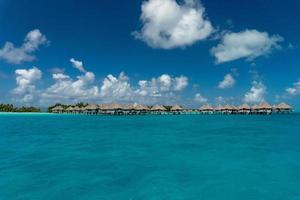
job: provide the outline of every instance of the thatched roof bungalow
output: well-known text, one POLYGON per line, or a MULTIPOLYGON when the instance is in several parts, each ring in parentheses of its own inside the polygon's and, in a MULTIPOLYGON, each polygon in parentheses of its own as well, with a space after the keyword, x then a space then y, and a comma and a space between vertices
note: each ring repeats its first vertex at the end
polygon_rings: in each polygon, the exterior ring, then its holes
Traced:
POLYGON ((184 111, 182 107, 179 105, 175 105, 171 107, 170 110, 173 114, 180 114, 184 111))
POLYGON ((154 111, 167 111, 167 109, 163 106, 159 105, 155 105, 149 110, 154 111))
POLYGON ((228 105, 224 105, 226 106, 223 106, 222 113, 227 114, 231 114, 233 110, 232 106, 228 105))
POLYGON ((141 111, 149 111, 150 110, 149 107, 141 104, 135 104, 132 106, 134 110, 141 111))
POLYGON ((67 107, 65 111, 68 113, 72 113, 74 108, 72 107, 74 106, 69 106, 68 109, 67 107))
POLYGON ((51 111, 55 113, 62 113, 64 110, 65 109, 61 106, 57 106, 51 109, 51 111))
POLYGON ((239 111, 238 107, 237 107, 233 105, 229 106, 231 107, 231 112, 234 114, 238 113, 238 109, 239 111))
POLYGON ((184 109, 179 105, 175 105, 171 107, 170 111, 181 111, 184 109))
POLYGON ((218 113, 222 111, 223 107, 223 106, 219 104, 220 105, 217 105, 214 109, 214 111, 218 113))
POLYGON ((78 107, 80 106, 76 106, 73 108, 73 112, 80 112, 81 110, 82 109, 78 107))
POLYGON ((268 103, 267 102, 263 102, 259 104, 256 108, 257 112, 261 114, 271 114, 272 110, 272 106, 268 103))
POLYGON ((251 108, 248 104, 244 103, 246 104, 243 104, 237 107, 238 111, 238 113, 243 114, 249 114, 251 112, 251 108))
POLYGON ((166 114, 167 110, 164 106, 158 105, 154 105, 150 110, 152 114, 166 114))
POLYGON ((91 114, 96 114, 97 113, 99 108, 98 105, 94 104, 89 104, 84 108, 86 113, 91 114))
POLYGON ((289 105, 285 103, 281 103, 277 105, 273 108, 275 108, 275 112, 283 113, 287 113, 292 112, 292 108, 293 110, 292 106, 289 105))
POLYGON ((202 105, 199 109, 199 111, 202 113, 208 114, 212 114, 214 110, 212 106, 208 104, 206 104, 202 105))

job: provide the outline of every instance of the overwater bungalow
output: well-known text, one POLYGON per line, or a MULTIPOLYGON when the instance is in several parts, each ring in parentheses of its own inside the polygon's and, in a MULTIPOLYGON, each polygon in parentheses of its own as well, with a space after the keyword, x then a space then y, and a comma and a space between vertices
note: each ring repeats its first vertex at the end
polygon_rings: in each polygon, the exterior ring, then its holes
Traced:
POLYGON ((73 109, 72 113, 77 114, 79 114, 81 112, 81 108, 78 107, 80 106, 75 106, 73 109))
POLYGON ((108 109, 108 104, 102 104, 98 105, 98 113, 101 114, 106 114, 106 113, 108 109))
POLYGON ((248 104, 244 104, 239 106, 238 107, 238 114, 246 114, 246 115, 250 114, 251 110, 251 108, 248 104))
POLYGON ((122 105, 121 105, 114 103, 110 103, 112 104, 100 104, 98 107, 99 111, 98 112, 102 114, 117 115, 117 114, 120 115, 124 113, 122 105))
POLYGON ((233 110, 231 106, 229 105, 225 105, 222 109, 222 111, 221 109, 222 114, 232 114, 233 110))
POLYGON ((137 114, 135 108, 134 110, 134 105, 132 104, 125 104, 121 105, 121 106, 123 113, 121 114, 128 115, 132 115, 137 114))
POLYGON ((110 105, 110 110, 114 112, 112 113, 115 115, 121 115, 125 114, 124 111, 125 111, 123 105, 115 103, 111 104, 110 105))
POLYGON ((263 102, 259 104, 256 109, 257 109, 257 113, 260 114, 271 114, 272 112, 272 106, 266 102, 263 102))
POLYGON ((183 110, 183 108, 179 105, 176 105, 172 106, 170 110, 172 114, 182 114, 183 110))
POLYGON ((61 106, 57 106, 53 108, 52 107, 52 112, 55 113, 59 113, 60 114, 64 112, 64 108, 61 106))
POLYGON ((214 109, 213 108, 213 107, 208 104, 206 104, 202 105, 199 109, 200 113, 205 114, 213 114, 214 109))
POLYGON ((149 107, 144 105, 138 104, 134 104, 133 106, 133 110, 137 113, 135 114, 146 114, 150 111, 149 107))
POLYGON ((239 108, 233 105, 229 106, 231 107, 231 114, 238 114, 239 109, 237 109, 239 108))
POLYGON ((73 106, 69 106, 69 107, 65 109, 65 112, 68 113, 72 113, 73 111, 73 106))
POLYGON ((150 110, 152 114, 166 114, 167 110, 164 106, 158 105, 154 105, 150 110))
POLYGON ((217 105, 214 109, 214 113, 217 114, 222 114, 222 112, 223 106, 221 105, 217 105))
POLYGON ((292 106, 289 105, 285 103, 281 103, 273 107, 275 113, 285 114, 287 113, 291 113, 292 111, 292 106))
POLYGON ((85 109, 85 113, 88 114, 97 114, 99 109, 98 106, 99 105, 93 104, 89 104, 83 109, 85 109))

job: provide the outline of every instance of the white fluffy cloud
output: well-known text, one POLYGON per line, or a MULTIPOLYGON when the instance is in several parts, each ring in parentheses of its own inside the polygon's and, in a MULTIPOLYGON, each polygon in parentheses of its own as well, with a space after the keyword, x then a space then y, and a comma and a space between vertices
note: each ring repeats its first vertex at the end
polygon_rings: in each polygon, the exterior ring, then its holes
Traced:
POLYGON ((293 82, 293 86, 286 89, 286 92, 290 95, 294 96, 300 94, 300 80, 298 81, 294 83, 293 82))
POLYGON ((174 92, 179 92, 186 88, 188 85, 188 78, 184 76, 180 76, 174 78, 167 74, 164 74, 156 78, 152 78, 151 81, 143 80, 139 81, 139 88, 134 92, 141 96, 156 97, 160 97, 164 96, 169 95, 174 92))
POLYGON ((244 97, 244 102, 249 103, 259 103, 264 101, 265 99, 266 90, 266 86, 260 81, 253 81, 252 84, 252 86, 249 92, 246 93, 244 97))
POLYGON ((52 72, 53 83, 46 87, 37 89, 38 80, 42 78, 42 73, 38 68, 34 67, 31 69, 20 69, 16 70, 16 88, 11 91, 12 94, 15 101, 28 104, 43 105, 43 106, 53 104, 58 102, 63 103, 90 102, 136 102, 148 104, 159 103, 170 103, 175 99, 180 96, 180 92, 184 90, 188 85, 188 78, 184 76, 173 77, 167 74, 162 74, 161 76, 147 80, 142 80, 138 81, 138 85, 132 86, 128 77, 122 72, 116 78, 114 75, 110 74, 105 77, 101 85, 94 84, 96 79, 93 72, 87 72, 75 78, 73 78, 62 72, 52 72))
POLYGON ((57 74, 52 74, 52 78, 55 80, 59 80, 70 79, 70 77, 69 76, 62 73, 55 73, 57 74))
POLYGON ((28 69, 18 69, 15 71, 16 77, 16 82, 17 86, 14 90, 13 88, 12 94, 14 95, 16 101, 22 102, 24 103, 28 103, 33 102, 37 92, 36 89, 36 82, 41 79, 42 75, 42 73, 38 68, 34 67, 33 68, 26 70, 28 69))
POLYGON ((270 54, 273 50, 279 48, 279 43, 284 39, 278 35, 274 35, 270 36, 267 32, 260 32, 256 30, 246 30, 241 32, 235 33, 226 33, 223 37, 221 43, 211 49, 211 53, 216 59, 216 63, 222 63, 242 58, 246 58, 251 61, 257 57, 270 54))
POLYGON ((71 58, 70 61, 71 62, 73 67, 77 69, 81 72, 85 73, 87 71, 84 69, 83 62, 82 61, 76 60, 73 58, 71 58))
POLYGON ((236 82, 234 78, 231 74, 227 74, 223 77, 225 78, 219 83, 218 88, 221 89, 225 89, 230 88, 234 86, 236 82))
POLYGON ((126 73, 121 72, 119 76, 120 77, 115 77, 112 75, 111 74, 106 77, 103 81, 100 91, 100 97, 107 101, 125 101, 129 100, 134 97, 132 96, 133 92, 129 82, 129 78, 124 74, 126 73))
POLYGON ((201 103, 206 103, 208 101, 207 98, 203 97, 200 93, 196 93, 194 99, 196 102, 201 103))
POLYGON ((180 91, 184 89, 188 86, 188 78, 184 76, 179 76, 181 77, 176 77, 175 79, 175 83, 174 90, 176 91, 180 91))
POLYGON ((53 79, 55 82, 54 84, 50 86, 41 93, 41 101, 46 102, 57 102, 55 101, 64 102, 71 102, 86 101, 96 99, 99 95, 98 87, 93 85, 93 84, 95 80, 95 75, 91 72, 86 72, 84 75, 78 76, 75 80, 71 79, 68 75, 62 74, 61 73, 52 75, 53 79))
POLYGON ((20 63, 31 61, 35 59, 35 55, 33 53, 39 49, 39 46, 47 44, 48 42, 45 35, 44 35, 37 29, 31 31, 27 34, 21 47, 15 47, 13 43, 9 42, 6 42, 2 49, 0 49, 0 59, 4 60, 9 63, 14 64, 22 64, 20 63))
POLYGON ((208 38, 212 34, 213 30, 212 23, 205 17, 205 10, 203 6, 195 0, 184 0, 183 4, 179 4, 174 0, 149 0, 143 2, 141 9, 142 11, 140 18, 143 24, 142 29, 138 32, 134 32, 135 38, 145 41, 150 47, 157 48, 169 49, 191 45, 196 42, 208 38))

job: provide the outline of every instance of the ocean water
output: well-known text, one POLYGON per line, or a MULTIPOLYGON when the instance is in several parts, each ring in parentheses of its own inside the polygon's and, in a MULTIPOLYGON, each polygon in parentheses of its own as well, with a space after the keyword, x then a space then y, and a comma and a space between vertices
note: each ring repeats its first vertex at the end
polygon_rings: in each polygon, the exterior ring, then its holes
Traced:
POLYGON ((300 200, 300 114, 286 115, 262 116, 205 116, 197 115, 163 116, 94 116, 20 114, 0 114, 0 200, 38 200, 67 200, 77 199, 92 200, 223 200, 300 200))

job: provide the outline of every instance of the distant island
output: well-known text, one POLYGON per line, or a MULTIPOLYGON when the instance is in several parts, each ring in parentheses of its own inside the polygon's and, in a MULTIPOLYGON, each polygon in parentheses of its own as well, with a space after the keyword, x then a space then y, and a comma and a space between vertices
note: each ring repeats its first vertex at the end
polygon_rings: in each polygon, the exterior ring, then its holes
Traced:
POLYGON ((10 104, 0 104, 0 112, 40 112, 42 111, 38 108, 30 106, 31 107, 23 107, 25 106, 19 107, 15 107, 14 105, 10 104))
POLYGON ((214 107, 208 104, 206 104, 196 109, 191 109, 185 108, 180 105, 167 106, 163 105, 155 105, 151 106, 134 103, 135 104, 119 104, 115 103, 103 104, 96 104, 80 103, 73 105, 67 105, 58 103, 48 108, 48 112, 52 113, 65 114, 82 114, 95 115, 99 114, 112 115, 134 115, 151 114, 158 115, 175 114, 173 115, 182 114, 217 114, 232 115, 236 114, 245 115, 258 115, 281 114, 287 114, 293 112, 293 107, 285 103, 281 103, 277 105, 271 105, 267 102, 263 102, 258 105, 251 105, 245 104, 237 106, 231 105, 218 105, 214 107))

